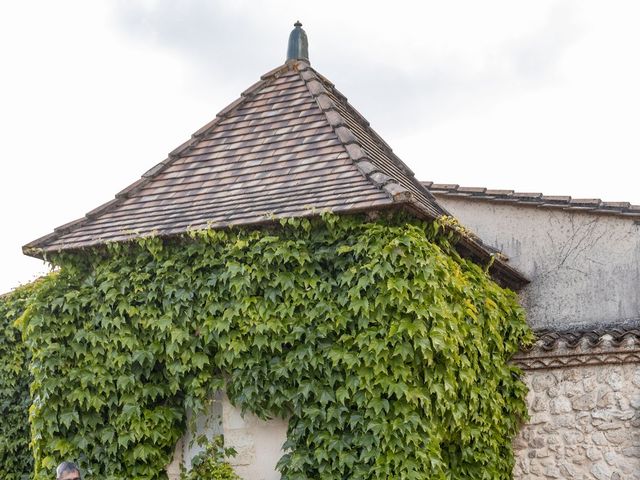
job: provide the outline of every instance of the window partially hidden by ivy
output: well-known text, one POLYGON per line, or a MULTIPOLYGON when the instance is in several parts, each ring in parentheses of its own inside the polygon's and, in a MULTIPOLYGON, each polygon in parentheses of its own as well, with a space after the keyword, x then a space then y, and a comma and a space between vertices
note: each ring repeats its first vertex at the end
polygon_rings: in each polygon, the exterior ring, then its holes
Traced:
POLYGON ((219 435, 204 443, 204 449, 193 458, 191 464, 191 470, 182 472, 179 480, 242 480, 233 470, 228 459, 236 455, 236 451, 232 448, 225 448, 223 436, 219 435))
POLYGON ((89 479, 160 479, 186 426, 186 409, 200 411, 212 391, 225 388, 233 405, 264 418, 289 418, 286 452, 277 465, 284 479, 510 479, 513 462, 511 441, 526 413, 520 372, 507 361, 531 336, 515 294, 496 285, 481 267, 459 257, 437 223, 423 223, 394 215, 371 222, 362 217, 328 217, 282 221, 280 226, 255 230, 198 231, 177 239, 148 239, 55 256, 59 272, 45 280, 20 323, 30 355, 33 402, 30 413, 36 480, 52 478, 54 466, 63 459, 77 460, 89 479))

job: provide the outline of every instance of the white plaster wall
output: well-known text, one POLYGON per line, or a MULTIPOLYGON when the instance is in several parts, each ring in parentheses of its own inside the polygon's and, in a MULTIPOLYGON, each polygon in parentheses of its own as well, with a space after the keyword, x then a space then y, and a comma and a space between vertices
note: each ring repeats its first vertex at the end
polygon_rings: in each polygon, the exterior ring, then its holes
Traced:
POLYGON ((579 212, 502 204, 485 201, 454 198, 438 195, 437 200, 466 227, 477 234, 484 242, 498 249, 509 257, 509 263, 533 281, 521 291, 521 300, 528 313, 528 322, 535 328, 619 323, 624 320, 640 318, 640 227, 632 219, 579 212))
POLYGON ((195 433, 189 430, 176 446, 172 463, 166 468, 170 480, 178 480, 180 473, 180 464, 190 467, 192 458, 203 449, 191 443, 192 439, 203 434, 210 438, 215 435, 224 434, 225 447, 233 447, 238 454, 229 460, 237 474, 246 480, 280 480, 280 475, 275 468, 277 463, 284 453, 281 447, 286 440, 287 421, 282 419, 262 420, 251 414, 242 415, 240 411, 231 404, 225 394, 219 394, 213 401, 206 413, 197 418, 195 433))

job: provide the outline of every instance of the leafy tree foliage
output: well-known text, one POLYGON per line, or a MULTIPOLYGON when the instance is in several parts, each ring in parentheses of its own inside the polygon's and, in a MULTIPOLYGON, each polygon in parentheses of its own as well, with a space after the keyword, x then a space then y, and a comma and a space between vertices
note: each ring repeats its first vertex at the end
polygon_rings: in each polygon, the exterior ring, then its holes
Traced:
POLYGON ((28 411, 30 403, 29 387, 30 377, 28 370, 28 353, 22 341, 21 334, 13 324, 23 312, 29 299, 35 291, 36 284, 30 284, 19 288, 8 294, 0 296, 0 477, 4 480, 28 480, 33 470, 33 458, 29 448, 30 436, 28 420, 28 411))
POLYGON ((22 320, 23 333, 31 353, 32 397, 31 417, 36 479, 50 478, 56 462, 69 458, 78 461, 90 478, 131 479, 162 479, 175 444, 185 429, 186 409, 200 410, 211 391, 224 387, 234 405, 263 417, 289 417, 288 437, 279 467, 284 479, 492 479, 510 478, 513 461, 510 442, 525 414, 525 385, 518 379, 519 371, 506 361, 530 335, 515 294, 494 284, 482 268, 459 257, 436 223, 421 223, 394 216, 371 222, 363 218, 326 216, 321 219, 288 220, 277 228, 258 230, 200 231, 178 240, 149 239, 55 257, 60 273, 46 280, 22 320))

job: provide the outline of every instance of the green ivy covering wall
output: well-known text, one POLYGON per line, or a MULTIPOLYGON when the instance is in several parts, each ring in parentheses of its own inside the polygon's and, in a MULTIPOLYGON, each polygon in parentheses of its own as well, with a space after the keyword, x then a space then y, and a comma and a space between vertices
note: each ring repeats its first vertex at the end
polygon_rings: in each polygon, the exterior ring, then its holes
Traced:
POLYGON ((33 470, 33 458, 29 448, 30 436, 28 420, 28 411, 30 403, 29 387, 30 379, 28 368, 28 355, 19 331, 13 324, 23 312, 28 301, 35 291, 37 284, 31 284, 19 288, 8 294, 0 296, 0 480, 28 480, 33 470))
POLYGON ((278 464, 284 479, 510 479, 513 460, 510 443, 525 412, 525 388, 507 359, 531 336, 515 294, 496 285, 480 267, 459 257, 436 224, 423 224, 397 216, 369 222, 363 218, 326 216, 317 220, 289 220, 281 226, 257 231, 205 231, 177 240, 150 239, 54 258, 61 272, 45 281, 20 324, 31 354, 32 394, 31 420, 36 479, 51 478, 53 467, 63 459, 74 459, 87 471, 87 478, 136 479, 165 478, 164 470, 185 427, 185 409, 200 410, 211 391, 224 387, 234 405, 263 417, 290 417, 286 454, 278 464))

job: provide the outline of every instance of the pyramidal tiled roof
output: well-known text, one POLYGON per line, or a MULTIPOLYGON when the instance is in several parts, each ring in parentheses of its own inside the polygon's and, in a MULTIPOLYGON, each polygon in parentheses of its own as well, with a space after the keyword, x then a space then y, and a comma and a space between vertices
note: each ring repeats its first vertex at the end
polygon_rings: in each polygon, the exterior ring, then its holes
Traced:
MULTIPOLYGON (((407 208, 420 217, 434 219, 447 213, 407 167, 328 80, 311 68, 307 61, 293 60, 264 75, 237 100, 221 111, 215 119, 193 134, 191 139, 170 153, 168 158, 149 170, 137 181, 117 194, 115 199, 87 213, 85 217, 57 228, 50 234, 23 246, 24 254, 41 257, 50 251, 73 250, 150 235, 171 236, 193 229, 263 224, 278 218, 309 216, 322 211, 345 213, 399 207, 407 208)), ((508 285, 518 287, 527 281, 503 262, 495 262, 493 270, 508 285)), ((488 261, 491 253, 476 240, 464 240, 460 248, 462 253, 484 262, 488 261)))
POLYGON ((318 211, 346 212, 390 206, 396 203, 413 202, 435 219, 444 212, 429 193, 414 179, 413 174, 368 127, 365 121, 327 81, 302 60, 283 65, 265 75, 209 123, 194 134, 191 139, 170 153, 168 158, 145 173, 142 178, 116 195, 114 200, 88 213, 86 217, 57 228, 54 233, 29 244, 24 248, 48 251, 72 249, 152 234, 169 235, 180 233, 190 228, 221 227, 261 223, 273 218, 308 215, 318 211))

